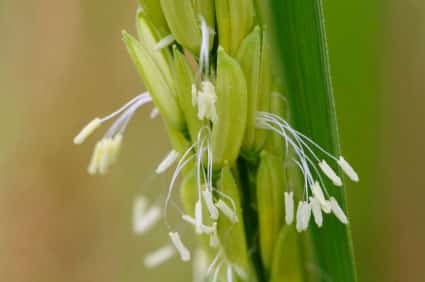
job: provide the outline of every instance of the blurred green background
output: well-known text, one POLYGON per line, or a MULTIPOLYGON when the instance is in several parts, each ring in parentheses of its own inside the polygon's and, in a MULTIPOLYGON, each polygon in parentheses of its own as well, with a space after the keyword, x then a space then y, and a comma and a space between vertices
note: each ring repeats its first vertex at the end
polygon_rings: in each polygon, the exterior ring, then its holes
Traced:
MULTIPOLYGON (((163 199, 167 180, 154 177, 153 170, 169 147, 161 122, 148 120, 148 109, 141 111, 129 128, 119 165, 106 177, 90 177, 85 174, 95 137, 82 147, 72 146, 72 138, 84 124, 95 116, 108 113, 144 89, 119 38, 122 28, 133 32, 136 1, 120 1, 104 0, 76 1, 30 0, 24 1, 0 0, 0 124, 2 131, 0 142, 0 281, 18 282, 165 281, 189 281, 191 269, 176 260, 153 271, 143 269, 143 254, 161 246, 167 238, 160 226, 149 236, 137 237, 131 233, 131 215, 133 198, 141 193, 163 199)), ((347 1, 324 0, 331 62, 341 136, 344 153, 360 173, 361 182, 348 188, 350 213, 360 282, 375 281, 425 281, 424 257, 425 219, 423 163, 425 128, 425 2, 421 0, 369 0, 347 1)))

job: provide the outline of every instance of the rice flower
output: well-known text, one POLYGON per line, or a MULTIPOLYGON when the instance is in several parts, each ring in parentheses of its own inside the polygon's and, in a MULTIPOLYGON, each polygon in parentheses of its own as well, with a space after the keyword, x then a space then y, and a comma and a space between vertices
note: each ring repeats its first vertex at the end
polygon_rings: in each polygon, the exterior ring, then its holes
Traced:
POLYGON ((197 249, 194 258, 202 256, 203 263, 195 262, 195 273, 209 281, 257 281, 260 275, 273 273, 275 251, 282 229, 293 228, 299 232, 308 231, 312 224, 324 228, 331 213, 343 224, 348 224, 349 220, 344 209, 334 196, 334 190, 343 185, 342 171, 351 181, 359 182, 359 176, 343 156, 334 156, 309 137, 294 128, 284 108, 286 98, 272 68, 270 41, 266 27, 260 23, 253 0, 183 0, 179 1, 165 0, 141 0, 136 18, 138 39, 123 31, 123 40, 147 90, 107 116, 94 118, 74 139, 75 144, 82 144, 106 122, 116 119, 96 145, 88 168, 89 174, 105 174, 117 160, 127 126, 137 110, 149 103, 154 103, 150 118, 162 117, 172 145, 154 172, 165 178, 165 172, 174 167, 162 208, 155 205, 149 206, 145 197, 138 197, 134 204, 133 227, 135 234, 142 235, 153 229, 163 219, 169 231, 169 243, 147 255, 144 261, 146 267, 153 268, 162 264, 177 254, 183 262, 192 260, 192 249, 197 249), (185 232, 179 230, 188 224, 199 239, 197 244, 186 244, 185 232), (180 213, 181 225, 172 225, 167 221, 170 212, 180 213), (174 208, 177 185, 180 175, 183 179, 180 187, 181 207, 174 208))

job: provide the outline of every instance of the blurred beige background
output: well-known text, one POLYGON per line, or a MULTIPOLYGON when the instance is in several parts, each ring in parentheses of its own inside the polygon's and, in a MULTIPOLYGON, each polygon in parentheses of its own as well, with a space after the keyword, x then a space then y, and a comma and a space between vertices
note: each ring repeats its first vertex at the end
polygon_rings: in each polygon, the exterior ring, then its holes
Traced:
MULTIPOLYGON (((0 281, 19 282, 165 281, 189 281, 190 267, 175 261, 152 272, 143 268, 143 254, 162 245, 167 238, 160 226, 156 232, 141 238, 131 234, 131 210, 134 197, 140 193, 162 198, 167 180, 155 178, 152 171, 169 147, 160 121, 148 120, 149 109, 142 110, 130 125, 119 163, 107 177, 90 177, 85 174, 95 137, 81 147, 72 146, 72 138, 80 127, 97 115, 107 114, 143 89, 120 39, 121 29, 133 31, 136 1, 76 1, 31 0, 25 1, 0 0, 0 124, 2 131, 0 142, 0 281)), ((425 101, 425 5, 422 0, 356 1, 345 3, 341 1, 325 0, 330 50, 342 142, 345 153, 359 169, 363 182, 349 188, 351 218, 360 281, 425 281, 424 256, 424 171, 425 101)))

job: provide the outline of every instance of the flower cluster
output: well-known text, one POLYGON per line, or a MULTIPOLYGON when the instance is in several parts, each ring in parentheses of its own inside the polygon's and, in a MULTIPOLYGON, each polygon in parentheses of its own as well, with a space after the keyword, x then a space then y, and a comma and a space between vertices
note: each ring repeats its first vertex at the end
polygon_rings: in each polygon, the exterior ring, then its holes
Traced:
POLYGON ((116 117, 116 120, 96 146, 88 170, 90 174, 104 174, 117 159, 127 125, 137 110, 151 101, 155 105, 150 117, 162 116, 173 147, 156 169, 156 174, 162 174, 176 163, 163 208, 154 205, 150 207, 145 197, 136 198, 134 209, 134 230, 138 235, 149 231, 163 217, 169 229, 170 243, 145 257, 146 267, 156 267, 177 253, 184 262, 194 257, 175 227, 170 226, 167 219, 178 177, 182 176, 180 191, 182 208, 177 208, 183 222, 192 226, 199 239, 199 249, 196 253, 196 281, 256 281, 255 277, 259 274, 254 265, 254 257, 259 258, 265 271, 271 274, 276 243, 280 230, 296 221, 296 231, 308 230, 311 214, 318 227, 323 226, 324 214, 333 213, 343 225, 348 223, 347 216, 326 186, 325 175, 336 186, 342 186, 342 180, 327 161, 333 161, 353 181, 360 180, 354 170, 342 156, 337 158, 302 133, 293 128, 286 119, 287 115, 283 88, 273 78, 270 42, 267 29, 259 20, 253 1, 241 0, 141 0, 136 20, 138 39, 123 31, 123 40, 147 90, 108 116, 94 119, 74 138, 74 143, 81 144, 104 123, 116 117), (246 228, 254 215, 258 228, 253 232, 246 228), (291 185, 290 181, 302 175, 303 185, 291 185), (292 166, 298 167, 298 172, 288 169, 292 166), (298 202, 295 210, 295 198, 298 202))

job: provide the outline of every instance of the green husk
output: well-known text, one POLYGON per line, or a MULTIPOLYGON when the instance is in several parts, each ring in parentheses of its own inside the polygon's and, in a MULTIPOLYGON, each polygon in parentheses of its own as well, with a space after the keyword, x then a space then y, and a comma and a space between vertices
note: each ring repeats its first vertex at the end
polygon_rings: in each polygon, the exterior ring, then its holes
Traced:
POLYGON ((211 140, 213 155, 213 163, 216 168, 222 167, 227 163, 232 166, 239 154, 243 139, 246 126, 247 112, 247 84, 242 69, 236 60, 226 53, 224 49, 219 46, 218 53, 217 78, 216 83, 217 101, 216 105, 217 117, 213 127, 211 140))
POLYGON ((248 104, 247 123, 243 145, 243 151, 248 154, 256 149, 255 146, 256 128, 255 128, 257 105, 259 102, 259 91, 261 64, 261 44, 261 29, 257 26, 242 42, 240 47, 235 56, 240 64, 245 76, 247 82, 248 98, 248 104))
POLYGON ((276 157, 265 151, 262 151, 260 159, 260 163, 257 174, 257 206, 259 222, 259 228, 260 244, 263 263, 266 270, 270 271, 272 264, 273 251, 281 228, 284 215, 283 196, 285 189, 287 189, 284 175, 282 171, 283 162, 280 158, 276 157))
POLYGON ((301 259, 299 253, 297 246, 297 233, 294 225, 289 225, 282 228, 279 234, 274 252, 271 277, 269 282, 284 282, 288 281, 293 282, 300 282, 304 281, 301 268, 299 263, 301 259))
POLYGON ((255 23, 254 18, 255 20, 254 6, 252 1, 242 0, 215 0, 216 7, 217 23, 220 45, 232 56, 238 49, 241 42, 252 29, 255 23))
POLYGON ((186 125, 190 135, 191 140, 196 140, 201 124, 200 120, 198 119, 197 110, 192 103, 192 86, 195 82, 195 75, 192 70, 183 53, 174 45, 173 48, 174 62, 175 76, 174 74, 177 95, 177 99, 181 109, 185 109, 183 112, 186 121, 186 125))
POLYGON ((218 183, 218 188, 222 194, 228 196, 221 199, 232 207, 227 197, 232 199, 236 209, 235 211, 239 221, 236 223, 232 223, 225 215, 221 214, 218 220, 218 235, 227 258, 234 266, 240 269, 248 279, 245 280, 250 281, 254 281, 250 269, 249 257, 248 253, 247 244, 244 231, 244 223, 242 215, 241 198, 239 190, 236 182, 229 167, 226 167, 222 169, 218 183))
POLYGON ((200 29, 198 25, 198 18, 196 14, 191 0, 156 0, 161 2, 161 6, 166 20, 171 31, 178 43, 187 48, 196 54, 199 52, 201 40, 201 33, 200 29))
POLYGON ((152 53, 150 49, 142 45, 131 35, 124 31, 123 34, 123 40, 126 45, 128 52, 146 87, 159 110, 167 125, 176 129, 181 129, 184 125, 183 115, 178 105, 174 92, 173 85, 169 85, 168 80, 163 73, 155 54, 152 53))

